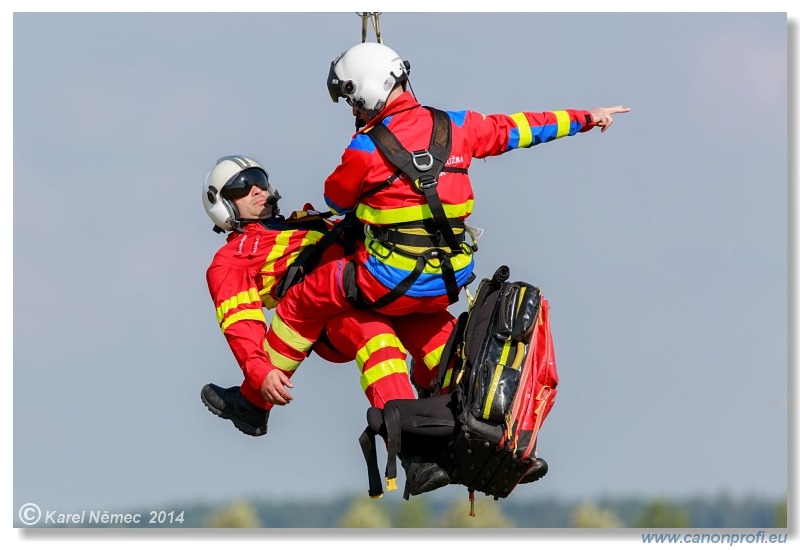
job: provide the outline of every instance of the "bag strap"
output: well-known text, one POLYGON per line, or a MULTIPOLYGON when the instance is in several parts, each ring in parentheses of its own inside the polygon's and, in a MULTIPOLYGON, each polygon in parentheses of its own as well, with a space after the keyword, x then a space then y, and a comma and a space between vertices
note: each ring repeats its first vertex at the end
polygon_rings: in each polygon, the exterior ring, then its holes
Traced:
POLYGON ((438 366, 437 374, 431 383, 431 391, 432 395, 437 395, 441 393, 442 389, 449 388, 452 384, 452 374, 454 374, 456 362, 459 361, 459 347, 463 339, 465 329, 468 316, 468 312, 462 312, 458 317, 455 325, 443 349, 438 366), (451 373, 451 380, 446 380, 448 369, 451 373), (447 368, 452 365, 451 369, 447 368))
POLYGON ((383 493, 381 479, 378 466, 376 445, 375 444, 375 437, 377 434, 369 425, 364 431, 359 438, 360 445, 367 464, 369 484, 369 496, 372 498, 379 498, 383 493))

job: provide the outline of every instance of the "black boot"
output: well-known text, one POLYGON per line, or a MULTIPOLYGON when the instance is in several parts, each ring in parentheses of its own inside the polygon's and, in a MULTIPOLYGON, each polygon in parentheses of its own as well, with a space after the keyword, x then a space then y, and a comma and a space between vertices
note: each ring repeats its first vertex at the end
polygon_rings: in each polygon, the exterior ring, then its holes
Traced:
POLYGON ((253 404, 244 397, 240 391, 240 387, 236 386, 225 389, 213 384, 207 384, 201 389, 201 400, 212 413, 222 418, 231 420, 237 429, 250 436, 260 436, 267 434, 267 425, 270 411, 261 408, 253 404))
POLYGON ((409 459, 402 459, 401 463, 406 472, 406 486, 408 494, 414 496, 440 488, 449 484, 451 480, 446 470, 434 462, 424 462, 421 456, 417 455, 409 459))
POLYGON ((537 481, 546 475, 548 471, 548 465, 544 459, 540 458, 536 458, 530 469, 526 473, 519 482, 519 484, 529 483, 537 481))

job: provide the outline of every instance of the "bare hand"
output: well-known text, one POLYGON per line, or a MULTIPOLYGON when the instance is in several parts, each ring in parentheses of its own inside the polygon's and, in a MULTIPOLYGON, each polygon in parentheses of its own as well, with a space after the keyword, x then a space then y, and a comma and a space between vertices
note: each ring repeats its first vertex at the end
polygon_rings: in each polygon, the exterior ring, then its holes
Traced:
POLYGON ((268 373, 261 386, 260 391, 266 401, 274 405, 285 405, 292 401, 294 397, 284 388, 293 388, 293 385, 287 375, 279 369, 273 369, 268 373))
POLYGON ((610 127, 613 122, 612 114, 622 113, 626 113, 630 111, 630 109, 620 105, 618 106, 592 109, 590 112, 596 125, 601 128, 601 133, 606 131, 610 127))

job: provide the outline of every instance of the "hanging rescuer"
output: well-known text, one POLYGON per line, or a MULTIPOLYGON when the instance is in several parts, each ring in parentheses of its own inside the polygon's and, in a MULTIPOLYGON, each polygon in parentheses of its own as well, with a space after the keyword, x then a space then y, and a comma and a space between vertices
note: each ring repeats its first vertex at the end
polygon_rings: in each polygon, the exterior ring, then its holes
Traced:
POLYGON ((627 112, 626 108, 615 108, 485 115, 472 111, 442 111, 421 106, 409 89, 410 64, 384 44, 365 42, 351 48, 332 61, 327 80, 328 90, 333 101, 345 99, 362 125, 343 154, 341 162, 325 182, 325 200, 333 212, 343 214, 353 211, 366 226, 368 257, 357 275, 371 276, 392 291, 380 303, 390 302, 396 295, 415 296, 447 295, 451 304, 457 297, 458 289, 468 281, 474 267, 472 256, 477 247, 464 243, 464 234, 470 230, 464 220, 473 212, 474 196, 468 170, 472 159, 500 155, 515 149, 525 148, 611 124, 611 112, 627 112))

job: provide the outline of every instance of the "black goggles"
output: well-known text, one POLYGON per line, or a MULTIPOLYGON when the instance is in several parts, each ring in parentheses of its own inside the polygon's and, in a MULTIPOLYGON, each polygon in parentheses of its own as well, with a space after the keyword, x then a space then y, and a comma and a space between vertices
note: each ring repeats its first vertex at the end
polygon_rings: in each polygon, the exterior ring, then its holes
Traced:
POLYGON ((241 172, 223 187, 220 194, 223 198, 230 200, 236 200, 249 195, 252 187, 255 186, 267 192, 270 188, 267 174, 262 170, 258 168, 249 168, 241 172))

